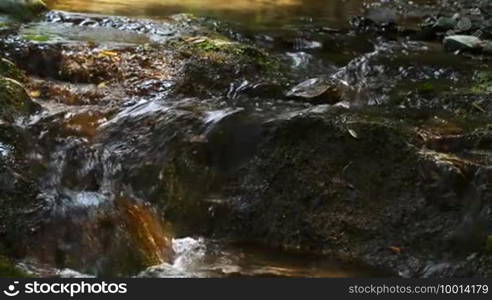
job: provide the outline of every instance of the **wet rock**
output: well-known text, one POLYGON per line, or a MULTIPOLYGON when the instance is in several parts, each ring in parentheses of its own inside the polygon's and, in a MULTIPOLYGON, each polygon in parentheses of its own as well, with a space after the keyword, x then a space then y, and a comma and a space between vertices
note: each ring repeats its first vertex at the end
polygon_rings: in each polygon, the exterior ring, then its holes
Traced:
POLYGON ((5 278, 19 278, 30 277, 25 273, 15 266, 13 262, 9 259, 0 255, 0 277, 5 278))
POLYGON ((90 193, 79 192, 81 197, 70 198, 70 194, 54 196, 65 203, 63 208, 52 210, 50 220, 44 220, 43 227, 32 235, 29 239, 40 246, 28 250, 27 255, 38 263, 53 266, 59 269, 67 268, 80 270, 84 273, 100 276, 128 276, 148 267, 165 263, 173 263, 172 234, 167 224, 147 205, 128 199, 107 199, 100 195, 102 201, 98 203, 82 200, 89 200, 90 193))
POLYGON ((29 236, 39 225, 41 219, 43 208, 43 203, 36 200, 39 189, 36 179, 42 169, 41 165, 31 160, 28 154, 30 147, 35 145, 35 143, 30 135, 22 129, 14 125, 2 123, 0 123, 0 193, 3 197, 0 197, 0 252, 10 258, 15 258, 22 257, 25 253, 30 244, 29 236))
POLYGON ((0 12, 6 13, 22 19, 29 19, 38 15, 43 12, 48 10, 46 4, 41 0, 3 0, 0 3, 0 12))
POLYGON ((265 98, 276 99, 284 97, 283 88, 280 84, 272 82, 258 82, 254 83, 246 80, 237 84, 232 83, 230 89, 227 94, 227 97, 233 99, 243 96, 254 98, 265 98))
POLYGON ((398 31, 396 24, 392 22, 386 23, 378 23, 368 18, 359 16, 351 19, 350 23, 355 32, 360 33, 375 33, 395 35, 398 31))
POLYGON ((367 9, 364 16, 376 23, 388 23, 386 24, 394 23, 396 24, 399 18, 397 9, 388 7, 371 7, 367 9))
POLYGON ((445 32, 449 30, 453 30, 457 25, 459 21, 456 17, 439 17, 432 26, 436 28, 436 30, 444 31, 445 32))
POLYGON ((438 37, 444 35, 471 35, 475 33, 482 35, 487 33, 483 33, 484 28, 483 26, 486 21, 479 16, 473 15, 462 15, 458 13, 451 16, 447 16, 433 17, 427 18, 421 26, 423 32, 430 36, 438 37))
MULTIPOLYGON (((447 236, 462 229, 464 223, 471 222, 471 228, 481 223, 481 217, 467 214, 476 207, 465 199, 476 197, 474 191, 462 192, 468 183, 463 177, 477 169, 477 165, 458 157, 448 161, 445 154, 423 151, 412 127, 392 120, 399 115, 372 113, 367 110, 357 113, 332 108, 321 110, 308 109, 297 113, 284 115, 265 124, 265 128, 255 156, 234 173, 233 180, 226 185, 225 192, 232 208, 231 219, 232 228, 252 239, 274 245, 297 249, 314 250, 359 259, 375 264, 408 269, 409 276, 418 276, 425 265, 425 258, 431 253, 443 261, 456 249, 443 243, 447 236), (401 244, 406 256, 398 262, 387 251, 378 250, 401 244), (433 198, 429 190, 435 183, 439 188, 439 195, 447 195, 446 199, 433 198), (371 170, 370 176, 365 176, 364 170, 371 170), (408 228, 403 235, 400 228, 408 228), (291 189, 286 186, 303 187, 291 189), (298 170, 293 175, 292 169, 298 170), (461 214, 463 208, 467 213, 461 214)), ((448 277, 474 268, 463 266, 456 268, 452 266, 443 273, 434 275, 448 277)), ((487 207, 478 206, 480 213, 487 213, 487 207)))
POLYGON ((33 26, 24 28, 12 39, 4 39, 0 45, 8 56, 30 73, 46 78, 54 78, 74 84, 92 84, 105 87, 116 87, 127 95, 148 95, 166 92, 170 94, 182 96, 224 96, 229 93, 232 79, 236 82, 270 82, 276 85, 282 85, 288 76, 287 67, 284 62, 256 46, 231 40, 208 29, 206 23, 195 19, 187 21, 182 18, 172 18, 161 23, 117 17, 103 17, 57 12, 51 12, 46 17, 46 22, 33 26), (25 37, 37 36, 37 31, 31 31, 37 26, 40 35, 48 32, 55 37, 34 40, 25 37), (79 42, 84 35, 88 35, 90 43, 86 45, 79 42), (152 44, 145 43, 144 39, 157 41, 152 44), (92 38, 94 34, 99 35, 99 39, 92 38), (139 35, 137 42, 132 35, 139 35), (70 23, 73 26, 62 26, 70 23))
POLYGON ((486 8, 480 8, 480 4, 479 1, 455 1, 451 2, 447 2, 447 5, 438 9, 431 11, 426 17, 421 26, 422 32, 426 33, 431 38, 436 38, 440 39, 447 35, 476 35, 486 39, 492 38, 492 27, 490 11, 486 8))
POLYGON ((330 78, 314 78, 305 81, 297 85, 290 90, 286 93, 286 97, 299 99, 302 101, 319 104, 334 104, 342 101, 342 93, 340 92, 342 83, 330 78))
POLYGON ((198 36, 177 41, 172 41, 170 44, 171 48, 177 50, 180 55, 191 59, 184 60, 180 73, 175 89, 175 93, 182 96, 199 96, 203 97, 220 96, 224 96, 230 93, 231 78, 236 82, 241 82, 240 85, 244 82, 272 82, 277 85, 287 81, 285 73, 286 66, 277 58, 263 50, 254 46, 230 41, 221 37, 212 39, 212 38, 198 36))
MULTIPOLYGON (((427 87, 434 91, 434 86, 431 82, 436 82, 436 86, 447 87, 457 81, 459 73, 457 71, 458 67, 454 60, 437 59, 430 64, 426 63, 436 55, 428 52, 428 48, 424 44, 415 42, 391 42, 385 41, 375 45, 375 50, 355 58, 337 72, 334 77, 345 84, 345 92, 347 101, 356 106, 365 105, 382 105, 389 104, 394 105, 402 101, 407 101, 415 90, 423 91, 427 87)), ((441 50, 438 55, 442 55, 441 50)))
POLYGON ((473 52, 473 51, 477 52, 481 50, 483 46, 483 41, 478 38, 474 36, 460 35, 453 35, 445 38, 443 44, 445 50, 450 52, 459 51, 469 51, 473 52))
POLYGON ((26 78, 22 71, 19 70, 14 63, 6 59, 2 58, 0 60, 0 76, 7 77, 15 80, 19 82, 23 82, 26 78))

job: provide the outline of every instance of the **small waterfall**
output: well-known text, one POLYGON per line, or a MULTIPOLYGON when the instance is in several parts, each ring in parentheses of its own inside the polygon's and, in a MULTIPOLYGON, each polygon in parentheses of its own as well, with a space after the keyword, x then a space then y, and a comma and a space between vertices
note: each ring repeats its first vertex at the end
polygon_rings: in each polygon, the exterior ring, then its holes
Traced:
POLYGON ((171 236, 169 225, 163 224, 150 207, 123 199, 118 199, 116 202, 121 213, 122 220, 129 233, 134 244, 138 246, 142 256, 145 257, 145 261, 150 265, 156 265, 172 261, 173 254, 171 236))

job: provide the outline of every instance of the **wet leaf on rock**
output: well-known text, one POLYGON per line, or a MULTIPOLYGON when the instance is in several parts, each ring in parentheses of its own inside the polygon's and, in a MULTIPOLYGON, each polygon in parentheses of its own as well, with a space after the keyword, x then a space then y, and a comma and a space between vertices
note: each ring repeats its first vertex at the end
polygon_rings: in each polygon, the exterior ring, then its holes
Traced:
POLYGON ((388 248, 390 249, 389 250, 395 254, 400 255, 402 253, 402 249, 400 247, 392 246, 388 248))

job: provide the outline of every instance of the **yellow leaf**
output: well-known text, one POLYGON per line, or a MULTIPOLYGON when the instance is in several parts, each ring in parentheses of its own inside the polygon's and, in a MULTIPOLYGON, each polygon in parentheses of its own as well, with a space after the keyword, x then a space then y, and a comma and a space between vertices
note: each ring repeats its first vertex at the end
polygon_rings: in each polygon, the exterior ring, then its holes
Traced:
POLYGON ((29 95, 33 98, 39 98, 41 96, 41 92, 38 90, 33 90, 29 92, 29 95))
POLYGON ((118 56, 118 53, 113 51, 108 50, 104 50, 99 53, 100 58, 101 57, 113 57, 118 56))

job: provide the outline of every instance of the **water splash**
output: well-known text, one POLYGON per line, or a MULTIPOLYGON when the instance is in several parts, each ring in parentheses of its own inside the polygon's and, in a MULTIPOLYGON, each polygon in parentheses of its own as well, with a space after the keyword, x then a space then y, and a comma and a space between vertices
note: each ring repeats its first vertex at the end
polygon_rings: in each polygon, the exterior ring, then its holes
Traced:
POLYGON ((8 156, 11 152, 11 147, 2 143, 0 143, 0 158, 3 158, 8 156))

